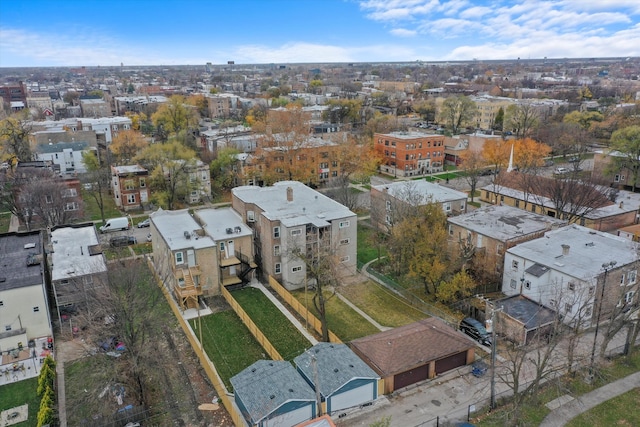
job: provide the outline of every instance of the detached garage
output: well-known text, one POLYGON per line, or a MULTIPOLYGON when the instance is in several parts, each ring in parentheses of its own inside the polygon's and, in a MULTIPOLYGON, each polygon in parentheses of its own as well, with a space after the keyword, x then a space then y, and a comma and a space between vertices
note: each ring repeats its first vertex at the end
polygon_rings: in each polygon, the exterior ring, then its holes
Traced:
POLYGON ((371 403, 378 397, 378 384, 380 377, 350 349, 345 344, 325 343, 318 343, 306 352, 294 359, 298 371, 311 387, 315 390, 314 369, 317 370, 317 375, 321 380, 319 384, 319 390, 324 407, 323 413, 334 414, 371 403))
POLYGON ((439 319, 429 318, 418 322, 351 341, 351 349, 384 379, 384 393, 387 394, 404 387, 431 378, 448 371, 473 362, 475 355, 475 343, 460 332, 452 328, 439 319))
POLYGON ((314 418, 317 414, 315 393, 289 362, 261 360, 253 364, 229 380, 234 388, 234 400, 249 425, 253 427, 291 427, 314 418))

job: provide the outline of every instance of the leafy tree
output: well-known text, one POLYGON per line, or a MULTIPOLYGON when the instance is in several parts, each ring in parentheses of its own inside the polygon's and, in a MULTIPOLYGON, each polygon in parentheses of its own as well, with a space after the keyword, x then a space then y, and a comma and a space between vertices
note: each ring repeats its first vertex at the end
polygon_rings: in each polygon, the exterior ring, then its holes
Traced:
POLYGON ((136 155, 149 144, 142 134, 134 130, 125 130, 120 132, 113 138, 113 142, 109 145, 109 149, 115 158, 113 163, 123 165, 129 164, 136 155))
POLYGON ((504 108, 500 107, 494 119, 494 121, 492 125, 492 129, 497 130, 503 130, 504 126, 504 113, 505 115, 504 108))
POLYGON ((328 109, 324 114, 326 119, 327 119, 332 123, 355 124, 360 121, 360 114, 362 107, 362 101, 359 100, 333 99, 327 102, 328 109))
POLYGON ((638 180, 640 173, 640 126, 630 126, 614 132, 611 138, 611 143, 610 148, 615 154, 610 156, 611 160, 611 164, 608 169, 612 173, 616 173, 623 169, 627 170, 631 178, 632 191, 635 192, 639 184, 638 180))
POLYGON ((471 124, 472 120, 475 116, 476 112, 476 104, 469 98, 462 95, 446 98, 442 105, 440 115, 444 121, 446 127, 454 134, 458 134, 463 127, 471 124))
POLYGON ((464 270, 455 274, 450 280, 443 283, 439 286, 436 292, 436 297, 441 301, 445 303, 449 303, 469 297, 475 287, 475 282, 464 270))
POLYGON ((189 174, 196 165, 195 152, 177 140, 172 141, 164 144, 154 144, 149 146, 140 153, 135 159, 146 165, 151 172, 151 183, 154 196, 158 204, 169 209, 174 209, 174 206, 178 200, 187 196, 196 183, 192 183, 189 178, 189 174))
POLYGON ((388 133, 399 130, 403 127, 398 120, 397 117, 389 115, 385 115, 375 110, 374 116, 366 122, 366 124, 363 130, 363 135, 368 138, 373 138, 375 133, 388 133))
POLYGON ((418 113, 421 117, 424 120, 432 122, 435 121, 436 107, 434 100, 422 100, 420 101, 414 102, 412 107, 414 112, 418 113))
POLYGON ((87 171, 81 178, 85 194, 89 195, 93 199, 100 210, 101 218, 104 225, 106 220, 105 213, 105 207, 107 194, 110 189, 111 175, 110 167, 101 164, 97 156, 90 152, 82 152, 82 159, 87 171))
POLYGON ((30 161, 32 157, 29 141, 29 135, 31 132, 31 127, 23 116, 12 116, 0 121, 0 155, 2 159, 11 159, 14 164, 18 161, 30 161))
POLYGON ((199 117, 209 117, 209 102, 207 98, 203 95, 194 95, 189 97, 187 101, 196 108, 198 113, 199 117))
POLYGON ((188 105, 186 98, 180 95, 172 95, 166 103, 162 104, 152 116, 152 120, 156 128, 160 128, 169 135, 177 135, 186 130, 197 122, 197 114, 194 107, 188 105))
POLYGON ((486 163, 494 168, 494 185, 495 183, 498 171, 507 167, 510 157, 511 143, 500 139, 492 139, 485 142, 482 149, 482 158, 485 159, 486 163))
POLYGON ((316 79, 309 81, 309 91, 314 94, 319 94, 321 90, 321 88, 323 84, 322 80, 316 79))
POLYGON ((504 120, 505 122, 505 128, 513 132, 517 139, 521 139, 527 137, 538 124, 539 122, 539 114, 537 109, 533 106, 529 104, 512 104, 507 107, 504 120))
POLYGON ((228 191, 236 185, 236 181, 237 175, 234 166, 238 162, 237 157, 240 151, 232 147, 226 147, 218 151, 217 158, 212 161, 210 165, 210 169, 212 177, 212 183, 216 191, 228 191))
POLYGON ((593 111, 572 111, 564 116, 563 121, 565 123, 570 123, 578 125, 584 129, 588 131, 591 127, 593 122, 599 122, 603 121, 604 117, 601 112, 593 111))
POLYGON ((482 172, 486 167, 487 163, 483 156, 481 151, 477 150, 467 149, 460 155, 462 161, 461 166, 462 169, 465 173, 465 179, 471 188, 470 196, 473 203, 479 177, 482 172))

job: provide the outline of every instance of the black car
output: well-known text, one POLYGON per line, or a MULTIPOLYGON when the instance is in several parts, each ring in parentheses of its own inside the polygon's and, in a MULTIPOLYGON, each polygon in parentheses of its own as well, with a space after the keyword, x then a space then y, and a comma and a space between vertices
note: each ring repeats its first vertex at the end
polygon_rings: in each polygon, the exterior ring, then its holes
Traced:
POLYGON ((118 236, 116 237, 112 237, 109 241, 110 246, 113 247, 124 247, 130 245, 136 244, 137 243, 137 239, 133 236, 118 236))
POLYGON ((460 330, 475 340, 486 346, 491 346, 491 334, 487 331, 482 323, 475 319, 471 318, 466 318, 461 321, 460 326, 460 330))

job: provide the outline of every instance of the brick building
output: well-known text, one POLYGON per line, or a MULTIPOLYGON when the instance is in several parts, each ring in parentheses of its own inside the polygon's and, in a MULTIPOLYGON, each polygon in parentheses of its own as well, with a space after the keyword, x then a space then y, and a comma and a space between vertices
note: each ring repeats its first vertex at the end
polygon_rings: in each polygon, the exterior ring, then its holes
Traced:
POLYGON ((420 176, 443 171, 445 155, 444 135, 427 134, 411 131, 409 132, 395 132, 387 134, 374 134, 375 151, 383 158, 380 168, 380 172, 390 175, 403 177, 420 176))

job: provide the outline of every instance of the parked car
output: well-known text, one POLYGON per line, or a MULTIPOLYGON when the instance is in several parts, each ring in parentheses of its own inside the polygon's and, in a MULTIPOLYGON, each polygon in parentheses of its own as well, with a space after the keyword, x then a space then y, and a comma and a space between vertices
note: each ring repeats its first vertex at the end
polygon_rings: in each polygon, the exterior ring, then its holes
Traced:
POLYGON ((545 159, 544 165, 545 167, 549 167, 554 165, 554 161, 550 159, 546 160, 545 159))
POLYGON ((109 241, 110 246, 113 247, 124 247, 130 245, 136 244, 137 243, 137 239, 133 236, 118 236, 116 237, 112 237, 109 241))
POLYGON ((568 159, 568 162, 572 163, 576 163, 581 161, 580 157, 578 156, 573 156, 568 159))
POLYGON ((137 224, 137 228, 142 228, 151 226, 150 225, 150 219, 146 218, 148 219, 146 219, 142 221, 137 224))
POLYGON ((460 324, 460 330, 475 340, 486 346, 491 346, 491 336, 482 323, 475 319, 469 317, 462 320, 460 324))
POLYGON ((570 171, 567 168, 563 167, 557 167, 554 172, 556 174, 560 175, 568 173, 570 171))

